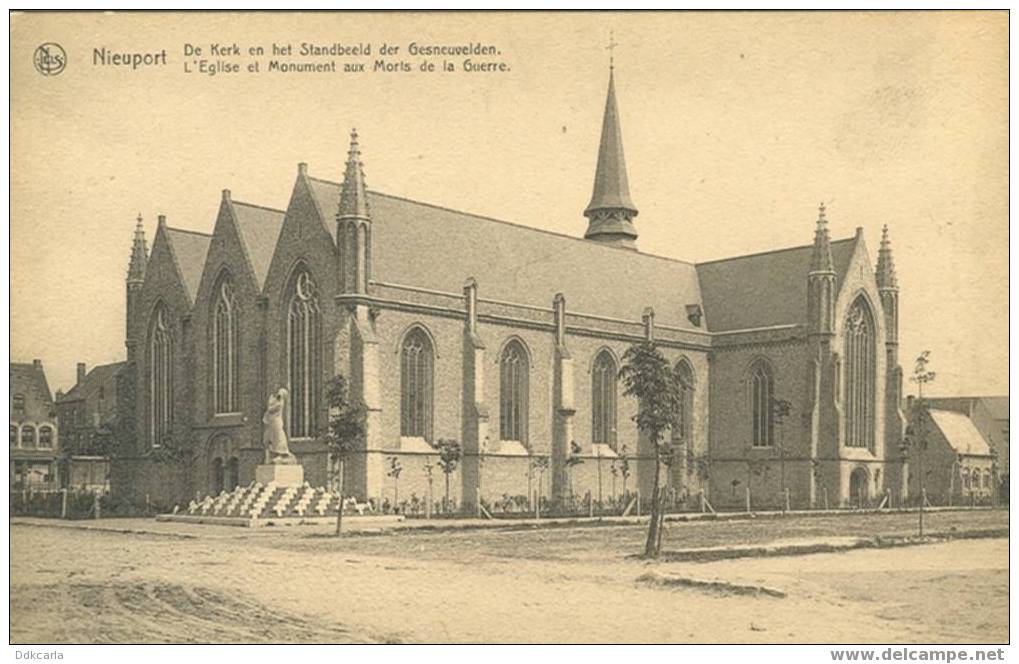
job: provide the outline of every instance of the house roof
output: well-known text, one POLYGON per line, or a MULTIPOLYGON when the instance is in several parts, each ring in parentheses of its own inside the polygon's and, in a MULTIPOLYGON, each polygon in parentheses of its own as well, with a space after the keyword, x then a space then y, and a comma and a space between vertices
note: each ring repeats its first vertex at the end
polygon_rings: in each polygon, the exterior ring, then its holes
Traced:
POLYGON ((77 384, 73 387, 65 394, 58 398, 57 402, 71 401, 85 398, 103 384, 114 378, 127 363, 122 361, 93 367, 88 373, 83 383, 77 384))
POLYGON ((52 395, 41 363, 20 363, 10 362, 9 367, 9 388, 11 393, 33 393, 47 403, 52 403, 52 395))
MULTIPOLYGON (((807 323, 807 275, 809 271, 813 245, 797 247, 701 263, 696 266, 705 313, 711 331, 723 331, 788 324, 807 323)), ((838 284, 843 283, 853 253, 855 237, 831 242, 831 248, 838 284)))
POLYGON ((234 216, 241 240, 247 252, 258 286, 263 287, 285 216, 283 211, 237 201, 231 201, 234 216))
POLYGON ((959 454, 982 456, 991 456, 991 451, 987 442, 967 415, 954 411, 934 409, 929 409, 929 415, 944 436, 949 445, 959 454))
POLYGON ((210 245, 212 236, 207 234, 189 230, 166 227, 166 236, 181 273, 185 286, 192 301, 195 297, 200 283, 208 249, 210 245))
MULTIPOLYGON (((568 311, 640 322, 645 307, 654 307, 657 322, 674 327, 695 328, 686 316, 685 305, 702 303, 696 272, 692 264, 431 205, 369 190, 368 196, 373 222, 373 278, 378 281, 460 294, 467 277, 477 279, 481 298, 499 300, 551 309, 556 292, 564 293, 568 311)), ((339 204, 339 184, 308 178, 324 214, 339 204)))

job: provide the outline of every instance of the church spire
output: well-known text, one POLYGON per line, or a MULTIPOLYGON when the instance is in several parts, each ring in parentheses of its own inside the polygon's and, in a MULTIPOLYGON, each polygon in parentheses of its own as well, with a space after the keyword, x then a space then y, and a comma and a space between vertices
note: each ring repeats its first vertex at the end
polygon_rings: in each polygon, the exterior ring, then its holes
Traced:
POLYGON ((372 261, 372 236, 370 211, 366 190, 357 130, 352 129, 345 172, 336 219, 337 230, 336 237, 340 283, 344 293, 357 294, 366 294, 371 277, 372 261))
POLYGON ((816 225, 813 249, 811 260, 810 269, 810 273, 827 272, 834 272, 834 267, 831 249, 829 233, 825 213, 827 211, 823 202, 819 206, 819 213, 816 225))
POLYGON ((342 186, 337 219, 369 219, 370 215, 365 186, 363 167, 356 129, 352 129, 344 178, 342 186))
POLYGON ((140 213, 137 216, 127 277, 129 283, 144 281, 146 266, 148 257, 147 250, 147 243, 145 237, 143 225, 143 219, 140 213))
POLYGON ((590 221, 584 238, 633 249, 638 235, 631 220, 639 214, 630 197, 619 116, 615 93, 613 64, 610 68, 609 83, 604 113, 596 172, 591 200, 584 213, 590 221))
POLYGON ((876 281, 879 289, 893 289, 897 290, 898 286, 887 224, 883 226, 882 235, 878 256, 876 271, 876 281))

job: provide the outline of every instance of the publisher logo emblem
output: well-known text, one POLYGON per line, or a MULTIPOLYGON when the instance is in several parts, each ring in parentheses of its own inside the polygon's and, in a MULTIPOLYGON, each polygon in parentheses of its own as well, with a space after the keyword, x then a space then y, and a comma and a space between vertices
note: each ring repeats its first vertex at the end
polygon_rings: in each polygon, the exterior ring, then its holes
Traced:
POLYGON ((36 49, 33 58, 34 66, 40 74, 47 76, 54 76, 59 74, 66 68, 67 58, 65 51, 59 44, 50 42, 41 45, 36 49))

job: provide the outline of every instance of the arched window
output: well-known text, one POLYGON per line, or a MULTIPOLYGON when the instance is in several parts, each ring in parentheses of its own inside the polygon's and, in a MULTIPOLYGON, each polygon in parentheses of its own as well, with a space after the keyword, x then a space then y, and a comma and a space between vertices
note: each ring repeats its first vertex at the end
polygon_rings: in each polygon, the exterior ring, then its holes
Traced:
POLYGON ((10 425, 10 446, 17 446, 18 442, 18 425, 10 425))
POLYGON ((525 442, 527 433, 529 368, 528 357, 521 343, 515 339, 506 343, 500 358, 500 439, 525 442))
POLYGON ((602 350, 595 359, 592 370, 592 443, 609 445, 614 448, 616 441, 617 387, 618 372, 614 358, 607 350, 602 350))
POLYGON ((673 442, 684 443, 690 440, 692 433, 693 407, 694 382, 693 371, 689 363, 685 359, 676 364, 675 371, 679 385, 680 397, 677 405, 676 422, 672 430, 672 436, 673 442))
POLYGON ((35 428, 31 425, 26 424, 21 427, 21 443, 23 447, 35 447, 35 428))
POLYGON ((763 360, 758 360, 752 368, 750 377, 751 383, 751 390, 752 446, 757 447, 767 447, 773 445, 773 418, 772 403, 774 396, 774 380, 770 366, 763 360))
POLYGON ((984 482, 983 487, 989 489, 992 485, 992 475, 990 470, 985 470, 984 475, 984 482))
POLYGON ((152 445, 157 448, 169 433, 173 414, 173 351, 172 338, 164 309, 160 307, 155 312, 150 332, 149 351, 150 432, 152 445))
POLYGON ((970 482, 970 475, 968 470, 963 469, 961 474, 962 476, 963 486, 965 489, 969 489, 971 485, 970 482))
POLYGON ((287 331, 288 381, 290 396, 288 403, 289 421, 289 434, 291 438, 311 437, 316 434, 321 387, 321 368, 320 313, 316 287, 307 271, 300 271, 294 279, 288 306, 287 331))
POLYGON ((421 328, 416 327, 407 333, 401 346, 401 436, 431 439, 432 404, 433 366, 434 352, 430 338, 421 328))
POLYGON ((53 444, 53 428, 47 425, 42 425, 39 430, 39 448, 52 448, 53 444))
POLYGON ((239 328, 235 298, 232 283, 228 277, 221 280, 216 299, 213 318, 212 345, 212 374, 215 413, 230 413, 238 411, 238 394, 237 373, 239 349, 238 344, 238 333, 239 328))
POLYGON ((851 447, 871 447, 873 440, 875 361, 873 319, 864 299, 859 297, 850 309, 846 319, 844 348, 845 368, 844 408, 845 416, 845 445, 851 447))

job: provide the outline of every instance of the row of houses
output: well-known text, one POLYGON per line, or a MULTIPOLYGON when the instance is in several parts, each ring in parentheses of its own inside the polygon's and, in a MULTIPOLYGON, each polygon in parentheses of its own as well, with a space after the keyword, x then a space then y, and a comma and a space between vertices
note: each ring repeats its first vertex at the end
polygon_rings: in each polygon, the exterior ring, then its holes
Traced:
MULTIPOLYGON (((121 362, 97 366, 87 372, 85 363, 78 363, 76 383, 66 393, 59 390, 52 396, 41 360, 26 363, 10 363, 10 487, 14 490, 41 490, 63 488, 108 490, 111 456, 115 457, 119 418, 118 403, 118 379, 125 364, 121 362)), ((1007 498, 1009 471, 1009 413, 1007 396, 982 397, 943 397, 926 399, 926 410, 923 419, 910 418, 911 426, 928 440, 922 461, 912 452, 903 451, 903 459, 912 470, 909 494, 919 495, 919 473, 923 473, 925 491, 932 504, 963 504, 1007 498)), ((912 396, 903 407, 908 414, 917 412, 912 396)))
POLYGON ((124 364, 120 362, 97 366, 88 372, 84 363, 77 364, 77 379, 75 385, 65 393, 60 390, 52 395, 41 360, 36 359, 29 363, 10 363, 10 424, 9 485, 13 491, 67 489, 109 490, 110 457, 115 443, 118 418, 117 381, 124 364))

